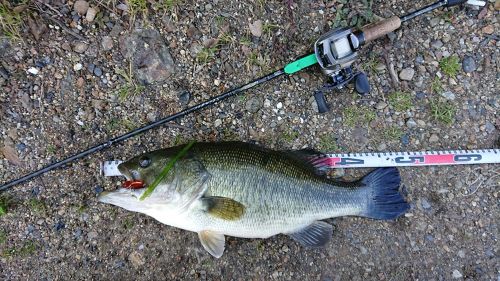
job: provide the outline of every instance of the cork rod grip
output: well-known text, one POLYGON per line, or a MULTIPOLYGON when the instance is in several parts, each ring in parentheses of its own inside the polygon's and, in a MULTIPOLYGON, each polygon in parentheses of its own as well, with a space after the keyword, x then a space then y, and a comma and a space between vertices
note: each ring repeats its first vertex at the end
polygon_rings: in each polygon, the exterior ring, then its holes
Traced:
POLYGON ((396 16, 374 23, 373 23, 360 28, 364 35, 365 42, 369 42, 379 38, 397 29, 401 26, 401 19, 397 16, 396 16))

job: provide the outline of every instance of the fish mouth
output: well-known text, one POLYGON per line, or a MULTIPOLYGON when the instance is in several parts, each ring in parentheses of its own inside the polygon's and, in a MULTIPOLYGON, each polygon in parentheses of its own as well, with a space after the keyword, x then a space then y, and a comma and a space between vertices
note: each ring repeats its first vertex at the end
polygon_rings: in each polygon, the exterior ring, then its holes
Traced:
POLYGON ((138 172, 134 170, 130 170, 129 168, 122 164, 118 165, 118 167, 119 172, 127 179, 122 183, 122 187, 128 189, 140 189, 145 187, 145 183, 144 182, 140 177, 139 173, 138 172))
POLYGON ((138 199, 138 195, 137 191, 124 188, 120 188, 114 191, 105 191, 100 194, 97 199, 99 202, 113 205, 124 208, 124 209, 132 211, 141 211, 141 205, 138 199))
POLYGON ((123 164, 119 164, 117 168, 118 168, 119 172, 128 180, 136 180, 129 169, 122 163, 123 164))

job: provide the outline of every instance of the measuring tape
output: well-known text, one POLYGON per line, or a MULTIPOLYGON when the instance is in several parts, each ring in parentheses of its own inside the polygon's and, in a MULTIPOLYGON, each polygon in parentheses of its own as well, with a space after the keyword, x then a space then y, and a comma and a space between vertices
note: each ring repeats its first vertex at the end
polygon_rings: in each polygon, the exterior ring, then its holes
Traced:
POLYGON ((328 154, 323 157, 319 157, 315 159, 315 163, 319 162, 329 168, 357 168, 380 167, 408 167, 421 166, 444 165, 486 164, 491 163, 500 163, 500 149, 481 149, 479 150, 455 150, 437 151, 415 152, 395 152, 373 153, 360 153, 328 154))
MULTIPOLYGON (((481 149, 477 150, 453 150, 437 151, 415 152, 387 152, 377 153, 373 152, 363 153, 353 153, 327 154, 312 158, 313 162, 327 168, 364 168, 387 167, 413 167, 417 166, 448 165, 492 164, 496 164, 500 163, 500 149, 481 149)), ((119 164, 124 161, 114 160, 112 161, 106 161, 101 163, 100 168, 101 175, 108 176, 120 176, 121 174, 117 168, 119 164)))

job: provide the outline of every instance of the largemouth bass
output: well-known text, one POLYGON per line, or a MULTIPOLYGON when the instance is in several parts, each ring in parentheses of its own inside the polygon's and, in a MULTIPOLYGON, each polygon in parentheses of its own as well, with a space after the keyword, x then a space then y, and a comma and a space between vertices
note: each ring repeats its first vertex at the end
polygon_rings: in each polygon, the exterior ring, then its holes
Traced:
POLYGON ((266 238, 279 234, 286 234, 304 246, 323 246, 329 241, 334 227, 320 220, 341 216, 360 216, 375 219, 394 219, 405 213, 410 207, 399 192, 400 178, 399 171, 395 168, 383 168, 377 169, 358 181, 352 182, 335 181, 323 175, 324 163, 311 158, 311 151, 275 151, 251 144, 239 142, 223 142, 221 143, 195 143, 183 157, 176 161, 172 169, 147 198, 140 200, 149 184, 154 182, 169 161, 177 155, 183 146, 158 150, 135 157, 119 165, 118 170, 130 181, 142 181, 146 187, 134 190, 122 188, 115 191, 102 193, 99 197, 99 201, 115 205, 131 211, 143 213, 165 224, 198 233, 202 246, 214 257, 222 257, 225 245, 225 235, 247 238, 266 238))

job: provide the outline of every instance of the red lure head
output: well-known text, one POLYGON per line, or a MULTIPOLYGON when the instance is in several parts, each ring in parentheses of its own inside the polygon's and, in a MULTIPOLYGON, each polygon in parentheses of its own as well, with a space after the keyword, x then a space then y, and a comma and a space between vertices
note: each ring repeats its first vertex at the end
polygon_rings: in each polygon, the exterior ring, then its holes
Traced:
POLYGON ((122 187, 128 189, 137 189, 144 188, 144 182, 140 180, 128 180, 124 182, 123 181, 122 187))

